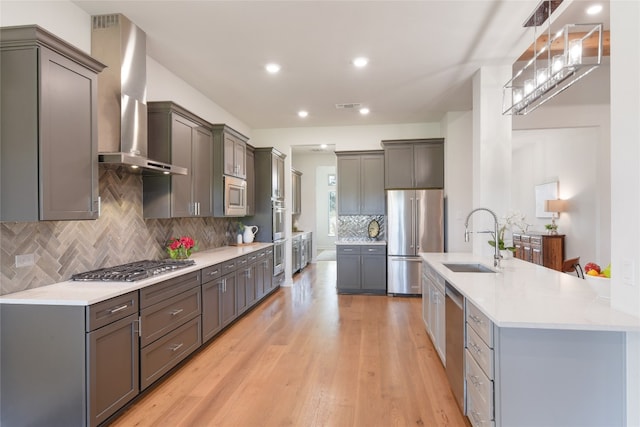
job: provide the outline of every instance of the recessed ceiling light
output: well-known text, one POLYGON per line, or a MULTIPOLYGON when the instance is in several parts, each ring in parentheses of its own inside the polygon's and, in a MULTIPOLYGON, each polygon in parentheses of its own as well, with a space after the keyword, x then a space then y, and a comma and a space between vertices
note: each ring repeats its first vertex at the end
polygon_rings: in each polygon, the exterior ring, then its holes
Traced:
POLYGON ((369 114, 370 111, 369 108, 364 107, 359 110, 359 111, 361 115, 365 115, 369 114))
POLYGON ((321 144, 320 147, 322 149, 326 149, 328 147, 327 144, 321 144))
POLYGON ((298 112, 298 116, 302 118, 304 118, 308 116, 308 112, 304 110, 302 110, 298 112))
POLYGON ((360 68, 365 67, 368 63, 368 58, 364 57, 358 57, 354 59, 353 60, 352 62, 354 66, 360 68))
POLYGON ((589 15, 595 15, 601 12, 603 8, 604 7, 600 4, 596 4, 587 8, 586 13, 589 15))
POLYGON ((272 74, 278 73, 279 72, 281 68, 279 64, 275 63, 270 63, 265 66, 266 71, 272 74))

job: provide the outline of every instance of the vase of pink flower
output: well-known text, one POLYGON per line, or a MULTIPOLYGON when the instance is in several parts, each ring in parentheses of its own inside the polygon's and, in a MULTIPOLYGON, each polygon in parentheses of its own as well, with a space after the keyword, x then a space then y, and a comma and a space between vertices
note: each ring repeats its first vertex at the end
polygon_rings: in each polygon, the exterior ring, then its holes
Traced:
POLYGON ((179 238, 172 237, 169 241, 166 249, 171 259, 186 259, 190 257, 192 251, 197 251, 197 244, 190 236, 184 236, 179 238))

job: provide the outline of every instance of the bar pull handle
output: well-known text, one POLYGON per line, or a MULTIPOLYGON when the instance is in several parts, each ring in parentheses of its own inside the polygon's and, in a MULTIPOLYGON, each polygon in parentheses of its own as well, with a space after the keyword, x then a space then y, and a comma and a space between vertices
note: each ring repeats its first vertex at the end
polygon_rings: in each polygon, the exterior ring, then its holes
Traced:
POLYGON ((124 310, 129 307, 129 304, 125 304, 125 305, 114 308, 110 310, 109 309, 109 314, 113 314, 118 312, 124 310))

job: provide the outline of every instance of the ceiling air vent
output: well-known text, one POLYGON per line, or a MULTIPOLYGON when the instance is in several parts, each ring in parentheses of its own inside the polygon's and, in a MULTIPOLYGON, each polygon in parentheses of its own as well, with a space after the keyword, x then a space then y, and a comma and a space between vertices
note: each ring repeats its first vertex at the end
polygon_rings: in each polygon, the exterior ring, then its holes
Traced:
POLYGON ((343 109, 345 110, 358 109, 362 107, 362 103, 346 103, 342 104, 335 104, 336 108, 337 109, 341 110, 343 109))

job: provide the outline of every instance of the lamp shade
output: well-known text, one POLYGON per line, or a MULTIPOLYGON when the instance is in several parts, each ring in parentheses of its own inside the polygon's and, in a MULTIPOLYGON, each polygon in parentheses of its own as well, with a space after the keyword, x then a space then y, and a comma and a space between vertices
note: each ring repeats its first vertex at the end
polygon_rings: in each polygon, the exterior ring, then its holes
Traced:
POLYGON ((557 212, 557 213, 566 211, 566 201, 557 199, 558 200, 545 200, 545 204, 544 209, 547 212, 557 212))

